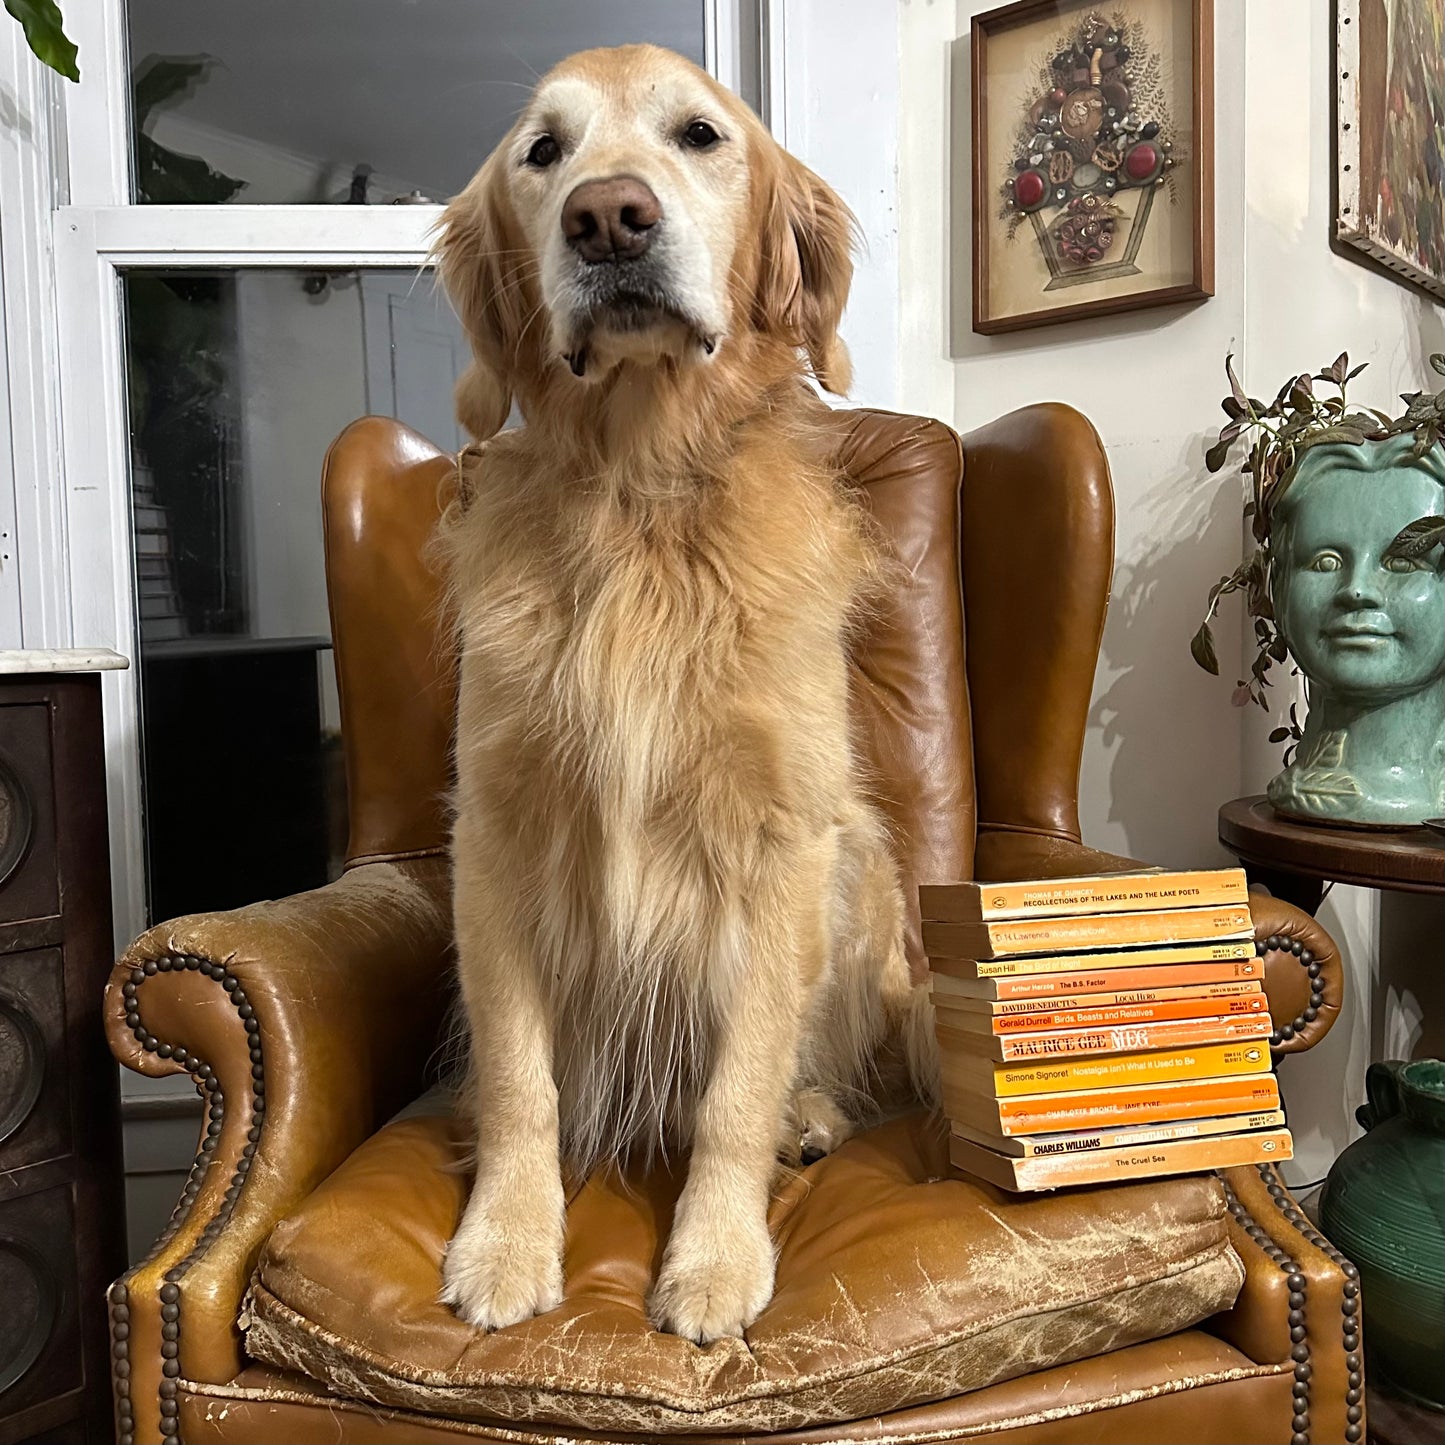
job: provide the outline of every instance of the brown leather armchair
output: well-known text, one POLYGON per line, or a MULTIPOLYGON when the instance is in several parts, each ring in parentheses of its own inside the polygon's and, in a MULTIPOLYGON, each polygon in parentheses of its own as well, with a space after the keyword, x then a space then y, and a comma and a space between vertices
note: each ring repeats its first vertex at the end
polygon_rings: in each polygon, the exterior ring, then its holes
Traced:
MULTIPOLYGON (((472 1331, 436 1301, 441 1253, 465 1198, 460 1130, 444 1113, 386 1121, 420 1091, 447 1012, 449 932, 444 810, 453 692, 424 545, 454 471, 452 460, 394 422, 371 419, 352 426, 331 450, 324 482, 328 566, 351 809, 350 864, 342 880, 307 895, 153 927, 118 964, 107 995, 110 1044, 123 1063, 148 1075, 189 1072, 209 1104, 200 1151, 168 1230, 111 1292, 118 1430, 122 1441, 569 1441, 573 1440, 1358 1442, 1363 1436, 1359 1294, 1356 1272, 1308 1222, 1270 1167, 1016 1198, 949 1174, 941 1126, 917 1114, 865 1133, 780 1186, 770 1217, 779 1252, 777 1296, 745 1338, 703 1348, 648 1329, 642 1308, 678 1187, 675 1174, 593 1178, 570 1187, 566 1298, 555 1312, 491 1336, 472 1331)), ((878 780, 915 882, 1092 871, 1102 857, 1079 843, 1076 780, 1112 565, 1113 502, 1105 454, 1088 421, 1065 407, 1043 404, 1013 414, 962 439, 937 422, 861 410, 834 414, 839 455, 912 575, 858 647, 855 700, 878 780)), ((1340 965, 1330 938, 1304 914, 1261 894, 1254 904, 1279 1052, 1303 1050, 1326 1032, 1340 1007, 1340 965)))

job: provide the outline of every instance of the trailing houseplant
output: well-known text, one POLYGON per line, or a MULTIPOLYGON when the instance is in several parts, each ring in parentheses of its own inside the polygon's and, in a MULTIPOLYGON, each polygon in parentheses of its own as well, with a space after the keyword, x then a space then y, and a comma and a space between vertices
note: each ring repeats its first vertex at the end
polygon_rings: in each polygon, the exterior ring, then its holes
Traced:
MULTIPOLYGON (((1420 459, 1445 436, 1445 390, 1402 395, 1407 410, 1395 419, 1376 409, 1350 410, 1346 394, 1348 383, 1365 370, 1367 362, 1350 369, 1347 352, 1319 372, 1289 378, 1269 405, 1248 396, 1234 370, 1232 353, 1224 361, 1231 392, 1220 403, 1227 419, 1204 459, 1209 473, 1221 472, 1236 444, 1243 440, 1249 450, 1239 469, 1250 485, 1243 513, 1250 522, 1255 548, 1236 569, 1209 589, 1206 614, 1189 647, 1196 663, 1214 676, 1220 674, 1211 625, 1222 597, 1241 591, 1254 624, 1256 652, 1248 678, 1238 680, 1232 701, 1239 707, 1254 702, 1267 710, 1271 665, 1287 661, 1287 649, 1278 633, 1269 594, 1272 515, 1304 454, 1313 446, 1332 443, 1354 445, 1407 433, 1414 437, 1413 456, 1420 459), (1317 393, 1317 382, 1333 390, 1333 396, 1317 393)), ((1428 514, 1407 526, 1390 544, 1391 555, 1422 556, 1445 539, 1445 518, 1428 514)), ((1445 353, 1430 356, 1430 367, 1445 377, 1445 353)), ((1272 741, 1283 741, 1289 730, 1272 733, 1272 741)))
MULTIPOLYGON (((1241 470, 1248 484, 1245 509, 1255 544, 1248 557, 1210 589, 1205 619, 1191 641, 1191 653, 1202 669, 1219 674, 1211 624, 1223 597, 1240 592, 1252 622, 1255 646, 1247 676, 1236 681, 1234 703, 1267 707, 1272 668, 1291 661, 1310 685, 1310 717, 1273 730, 1270 740, 1288 743, 1285 772, 1271 784, 1271 797, 1283 810, 1352 822, 1389 823, 1441 794, 1445 752, 1445 570, 1438 549, 1445 545, 1445 388, 1406 395, 1400 416, 1354 405, 1346 393, 1359 371, 1344 353, 1318 372, 1290 377, 1268 405, 1247 394, 1227 357, 1226 421, 1204 460, 1210 473, 1222 471, 1236 445, 1246 448, 1241 470)), ((1429 365, 1445 376, 1445 355, 1436 354, 1429 365)))

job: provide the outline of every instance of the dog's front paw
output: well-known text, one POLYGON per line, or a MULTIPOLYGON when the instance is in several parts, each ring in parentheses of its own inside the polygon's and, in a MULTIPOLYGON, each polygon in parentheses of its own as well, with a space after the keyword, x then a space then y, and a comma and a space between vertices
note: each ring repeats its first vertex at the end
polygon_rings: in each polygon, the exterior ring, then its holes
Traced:
POLYGON ((730 1228, 718 1238, 695 1242, 673 1235, 649 1304, 651 1318, 658 1328, 705 1345, 724 1337, 738 1337, 758 1317, 772 1296, 774 1281, 774 1255, 764 1222, 756 1229, 730 1228))
POLYGON ((492 1330, 515 1324, 558 1306, 563 1294, 561 1209, 554 1220, 546 1209, 530 1216, 522 1211, 498 1211, 473 1201, 445 1253, 440 1301, 452 1307, 461 1319, 481 1329, 492 1330))
POLYGON ((802 1089, 795 1094, 783 1122, 783 1133, 778 1152, 780 1160, 790 1166, 809 1165, 829 1154, 856 1132, 857 1126, 827 1092, 819 1089, 802 1089))

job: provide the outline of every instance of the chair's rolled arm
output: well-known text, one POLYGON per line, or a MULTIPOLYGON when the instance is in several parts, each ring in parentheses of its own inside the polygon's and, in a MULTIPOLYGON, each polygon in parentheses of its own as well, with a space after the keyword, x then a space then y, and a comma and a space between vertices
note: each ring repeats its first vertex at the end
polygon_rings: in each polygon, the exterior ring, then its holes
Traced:
MULTIPOLYGON (((1249 898, 1258 954, 1264 959, 1264 980, 1273 1026, 1270 1046, 1278 1053, 1294 1053, 1309 1048, 1323 1038, 1337 1018, 1343 997, 1343 974, 1339 952, 1327 931, 1307 913, 1255 887, 1249 898)), ((977 842, 976 877, 980 881, 1073 876, 1149 866, 1131 859, 1095 850, 1064 836, 1005 830, 982 832, 977 842)))
POLYGON ((1319 1042, 1334 1024, 1342 1004, 1344 983, 1341 956, 1330 934, 1315 919, 1298 908, 1255 886, 1250 892, 1250 908, 1254 923, 1257 947, 1265 962, 1265 982, 1274 1028, 1270 1046, 1279 1054, 1301 1052, 1319 1042))
POLYGON ((112 1288, 119 1438, 172 1440, 176 1434, 176 1379, 225 1382, 242 1367, 238 1321, 251 1271, 273 1225, 421 1087, 445 1014, 451 938, 448 875, 444 858, 360 866, 327 888, 226 913, 183 918, 149 930, 118 961, 107 988, 105 1015, 111 1050, 125 1066, 152 1076, 189 1072, 208 1106, 200 1149, 172 1219, 150 1255, 112 1288))

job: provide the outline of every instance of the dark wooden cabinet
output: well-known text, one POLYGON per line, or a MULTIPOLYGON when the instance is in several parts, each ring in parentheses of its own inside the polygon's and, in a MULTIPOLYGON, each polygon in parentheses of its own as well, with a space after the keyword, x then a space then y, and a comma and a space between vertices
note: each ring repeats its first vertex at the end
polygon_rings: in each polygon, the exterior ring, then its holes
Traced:
POLYGON ((101 1000, 112 952, 105 774, 98 674, 0 672, 0 1445, 23 1441, 101 1442, 113 1438, 104 1290, 125 1267, 122 1165, 117 1075, 101 1030, 101 1000))

